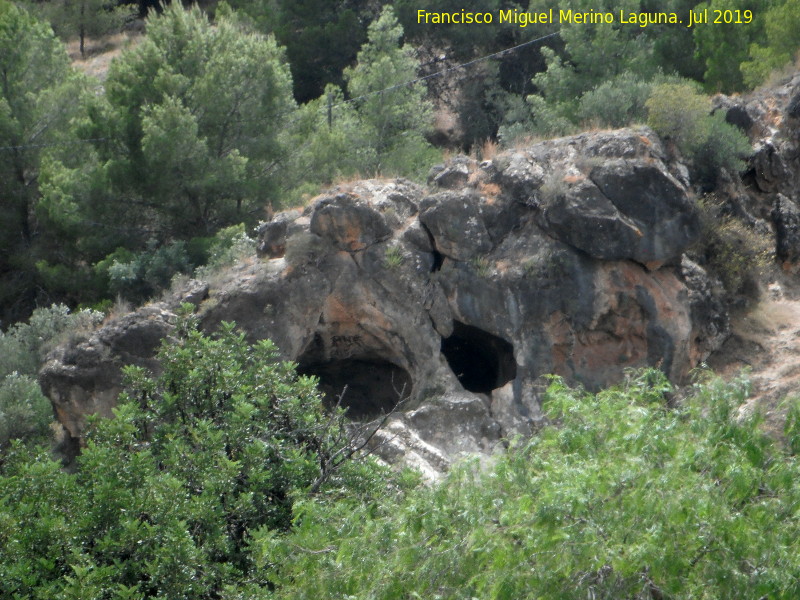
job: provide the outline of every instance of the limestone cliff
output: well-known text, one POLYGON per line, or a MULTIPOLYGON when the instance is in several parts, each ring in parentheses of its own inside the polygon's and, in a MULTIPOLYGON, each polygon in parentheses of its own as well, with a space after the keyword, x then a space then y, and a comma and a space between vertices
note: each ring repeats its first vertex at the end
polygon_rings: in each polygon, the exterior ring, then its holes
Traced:
POLYGON ((461 156, 432 170, 427 188, 402 180, 361 181, 331 189, 302 209, 280 213, 258 230, 258 254, 228 270, 214 285, 196 281, 171 301, 150 305, 109 323, 85 341, 58 348, 42 370, 40 380, 68 434, 80 439, 87 412, 109 413, 120 387, 120 367, 131 362, 158 369, 152 358, 159 340, 169 333, 179 300, 194 302, 204 330, 213 331, 223 321, 235 321, 252 340, 271 338, 301 372, 319 376, 324 393, 337 396, 347 386, 344 403, 355 418, 371 418, 391 409, 402 397, 408 400, 382 433, 380 453, 389 461, 400 458, 435 474, 458 452, 488 452, 507 435, 530 433, 540 419, 538 396, 543 374, 554 373, 593 389, 618 381, 626 367, 658 366, 677 381, 724 341, 729 326, 711 278, 682 254, 700 235, 698 216, 684 167, 667 156, 660 140, 647 128, 587 133, 505 152, 481 163, 461 156))

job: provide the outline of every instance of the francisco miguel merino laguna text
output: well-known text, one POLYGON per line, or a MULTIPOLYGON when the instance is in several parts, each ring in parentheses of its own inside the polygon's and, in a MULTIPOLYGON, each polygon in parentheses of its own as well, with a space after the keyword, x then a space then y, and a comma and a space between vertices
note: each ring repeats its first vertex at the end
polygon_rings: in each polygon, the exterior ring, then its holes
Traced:
MULTIPOLYGON (((615 19, 615 14, 609 11, 599 12, 592 9, 587 11, 561 10, 550 9, 542 12, 527 12, 516 9, 499 10, 497 20, 499 24, 511 23, 523 27, 533 24, 569 23, 574 24, 609 24, 613 23, 628 24, 644 27, 655 24, 684 24, 684 19, 679 18, 678 14, 673 12, 634 12, 618 11, 619 18, 615 19)), ((423 10, 417 10, 417 23, 422 24, 493 24, 496 16, 490 12, 470 12, 463 9, 457 12, 434 12, 423 10)), ((753 13, 749 10, 724 11, 714 10, 710 20, 708 8, 697 11, 690 11, 686 17, 687 27, 696 25, 714 23, 737 24, 747 24, 753 21, 753 13)))

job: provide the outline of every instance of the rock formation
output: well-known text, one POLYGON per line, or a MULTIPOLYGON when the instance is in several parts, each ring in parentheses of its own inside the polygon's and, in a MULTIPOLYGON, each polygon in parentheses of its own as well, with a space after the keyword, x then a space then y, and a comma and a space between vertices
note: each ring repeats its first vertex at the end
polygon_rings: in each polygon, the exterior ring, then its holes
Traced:
POLYGON ((204 330, 214 331, 222 321, 235 321, 251 340, 271 338, 302 373, 319 376, 322 391, 332 397, 346 388, 344 403, 356 419, 373 418, 406 400, 380 436, 380 454, 390 461, 400 458, 434 475, 459 452, 489 452, 506 436, 531 433, 540 419, 541 376, 553 372, 593 390, 619 380, 627 367, 657 366, 679 381, 725 339, 728 321, 702 268, 681 256, 701 231, 683 167, 667 158, 659 139, 647 128, 581 134, 503 153, 481 163, 461 156, 432 170, 428 189, 403 180, 362 181, 332 189, 303 208, 278 214, 258 230, 258 254, 225 271, 213 284, 195 282, 171 301, 149 305, 109 323, 86 340, 57 349, 41 372, 40 380, 70 436, 80 438, 87 412, 109 413, 121 385, 120 367, 131 362, 158 369, 152 357, 160 339, 168 334, 179 300, 194 302, 204 330))

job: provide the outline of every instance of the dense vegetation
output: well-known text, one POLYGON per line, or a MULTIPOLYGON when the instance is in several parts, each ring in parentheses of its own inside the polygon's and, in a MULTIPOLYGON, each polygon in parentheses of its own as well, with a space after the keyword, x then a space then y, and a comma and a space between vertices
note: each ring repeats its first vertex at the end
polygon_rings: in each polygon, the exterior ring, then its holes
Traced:
POLYGON ((66 473, 46 453, 15 442, 0 463, 0 596, 11 598, 188 598, 631 598, 797 598, 800 573, 797 550, 800 464, 800 403, 791 407, 784 444, 762 432, 759 415, 739 410, 748 390, 744 380, 728 384, 706 377, 685 400, 677 401, 660 371, 633 372, 622 386, 591 395, 554 380, 542 402, 549 422, 533 439, 513 441, 509 450, 486 463, 466 462, 435 486, 420 485, 410 473, 392 475, 367 458, 352 455, 354 441, 335 414, 328 416, 311 380, 296 377, 291 366, 277 362, 268 341, 250 348, 230 324, 213 338, 199 334, 188 319, 160 353, 165 373, 153 378, 139 369, 128 369, 128 385, 113 420, 94 420, 75 473, 66 473))
POLYGON ((358 443, 345 428, 340 414, 324 410, 312 379, 297 377, 291 365, 277 361, 275 347, 268 340, 251 347, 229 324, 213 339, 196 332, 191 317, 179 322, 177 335, 158 353, 165 371, 156 378, 136 368, 127 369, 127 386, 113 419, 94 419, 74 474, 65 473, 44 446, 34 449, 16 441, 3 456, 0 468, 0 595, 4 598, 145 598, 181 599, 262 597, 271 586, 272 570, 262 568, 252 541, 290 530, 297 501, 313 497, 322 502, 334 502, 343 494, 369 502, 375 492, 383 489, 384 471, 371 461, 350 459, 358 443))
POLYGON ((49 426, 52 420, 52 409, 49 401, 42 393, 35 378, 47 353, 70 336, 76 336, 90 330, 99 323, 103 315, 97 311, 83 310, 72 314, 65 305, 55 305, 49 308, 36 309, 27 323, 19 323, 10 328, 7 333, 0 332, 0 452, 14 439, 25 440, 29 442, 47 441, 49 426))
MULTIPOLYGON (((491 139, 509 143, 532 136, 568 133, 586 125, 619 126, 648 119, 648 109, 662 101, 667 86, 731 92, 751 87, 791 60, 799 44, 800 6, 796 0, 719 0, 698 4, 690 0, 571 3, 574 10, 673 10, 684 15, 689 9, 752 10, 753 22, 710 27, 660 26, 596 26, 498 23, 488 26, 418 24, 417 10, 433 8, 418 0, 389 3, 358 0, 276 0, 209 2, 185 10, 176 2, 150 14, 143 41, 121 51, 102 84, 77 73, 47 23, 64 39, 79 38, 82 52, 89 52, 87 39, 122 27, 133 17, 135 6, 110 0, 0 2, 0 68, 4 75, 0 98, 0 196, 4 208, 0 231, 0 316, 4 327, 53 302, 105 308, 117 294, 138 302, 163 288, 175 273, 187 273, 207 262, 214 235, 222 228, 242 224, 248 230, 265 215, 264 209, 300 202, 337 178, 381 174, 420 177, 441 152, 430 141, 469 148, 491 139), (434 108, 454 114, 458 125, 449 138, 431 138, 434 108), (467 62, 471 65, 410 85, 401 84, 467 62), (487 55, 555 34, 484 61, 487 55)), ((712 189, 719 166, 735 170, 744 143, 722 119, 701 123, 702 134, 681 149, 693 163, 699 183, 712 189)), ((440 11, 539 11, 559 7, 549 0, 442 2, 434 7, 440 11)))
POLYGON ((519 442, 487 468, 469 462, 451 474, 441 486, 418 489, 375 505, 349 501, 329 507, 311 498, 299 506, 294 530, 288 536, 254 540, 271 565, 276 566, 278 598, 553 598, 796 598, 800 592, 800 563, 797 556, 799 493, 797 406, 787 426, 788 448, 783 447, 759 429, 759 415, 738 410, 747 393, 745 381, 726 384, 711 378, 695 388, 691 397, 675 406, 668 385, 659 371, 632 374, 622 386, 593 395, 567 388, 555 378, 542 404, 551 422, 532 439, 519 442))
MULTIPOLYGON (((253 347, 229 324, 213 338, 198 333, 187 315, 161 350, 162 375, 131 369, 114 420, 93 420, 84 450, 69 474, 51 457, 47 440, 51 411, 34 378, 52 345, 97 323, 116 295, 138 303, 161 292, 177 274, 202 273, 253 245, 247 233, 269 210, 301 201, 338 178, 396 174, 419 178, 441 153, 431 134, 435 109, 452 111, 460 124, 448 143, 468 150, 486 139, 509 144, 531 136, 564 134, 585 126, 620 126, 645 120, 686 160, 698 190, 713 190, 719 172, 741 170, 748 140, 711 110, 707 93, 741 91, 760 83, 792 60, 800 42, 799 0, 666 0, 574 1, 574 10, 749 9, 755 17, 751 24, 713 27, 422 26, 415 21, 420 0, 276 0, 205 2, 203 10, 174 3, 149 16, 146 35, 116 58, 102 83, 72 68, 61 38, 77 38, 83 55, 91 37, 119 29, 134 12, 114 0, 0 2, 0 319, 0 551, 0 596, 11 598, 591 598, 798 597, 800 407, 791 407, 782 443, 760 431, 758 415, 738 413, 747 386, 706 380, 679 403, 658 372, 637 373, 620 387, 590 396, 554 380, 543 405, 551 422, 533 440, 516 442, 489 464, 465 463, 438 486, 421 486, 412 473, 393 474, 354 451, 358 443, 338 413, 323 406, 311 380, 296 376, 266 342, 253 347), (555 36, 423 81, 407 82, 557 32, 555 36)), ((734 240, 746 237, 731 220, 719 225, 712 195, 706 200, 707 244, 732 275, 722 280, 732 294, 747 285, 734 240)), ((559 8, 552 0, 441 0, 436 11, 559 8)))

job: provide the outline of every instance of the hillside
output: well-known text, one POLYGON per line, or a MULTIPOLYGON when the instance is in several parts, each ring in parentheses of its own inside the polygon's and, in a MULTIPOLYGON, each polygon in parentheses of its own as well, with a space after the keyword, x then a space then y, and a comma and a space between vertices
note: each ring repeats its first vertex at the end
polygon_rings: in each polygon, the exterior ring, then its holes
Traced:
POLYGON ((800 74, 800 0, 761 0, 741 11, 725 0, 667 2, 668 23, 654 24, 651 3, 577 0, 565 12, 548 1, 466 0, 450 12, 418 0, 264 0, 165 4, 134 22, 135 6, 114 0, 0 1, 0 448, 0 597, 29 600, 548 599, 799 598, 800 586, 800 74))

